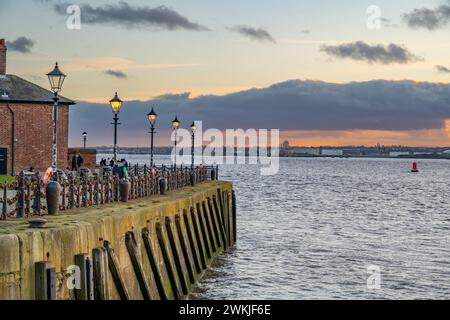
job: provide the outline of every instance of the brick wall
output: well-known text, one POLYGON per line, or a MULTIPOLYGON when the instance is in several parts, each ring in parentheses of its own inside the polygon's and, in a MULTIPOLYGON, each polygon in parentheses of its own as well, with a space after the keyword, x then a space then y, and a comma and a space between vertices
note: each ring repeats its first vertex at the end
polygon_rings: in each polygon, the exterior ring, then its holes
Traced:
POLYGON ((93 169, 96 167, 97 163, 97 153, 96 149, 91 149, 87 148, 85 151, 83 148, 69 148, 68 153, 68 165, 67 165, 70 169, 72 162, 72 158, 74 153, 79 153, 82 157, 84 161, 83 167, 93 169))
MULTIPOLYGON (((14 148, 15 152, 14 170, 16 175, 20 170, 27 170, 32 166, 36 170, 43 171, 51 165, 52 143, 52 106, 43 104, 13 104, 8 104, 15 113, 15 136, 16 140, 14 148)), ((58 134, 58 168, 65 169, 67 164, 68 144, 68 106, 60 106, 59 111, 58 134)), ((8 151, 8 174, 11 174, 12 156, 11 152, 12 130, 12 116, 5 103, 0 103, 0 117, 1 121, 0 130, 0 147, 7 147, 8 151)))
POLYGON ((6 59, 7 49, 6 44, 4 39, 0 39, 0 75, 5 75, 6 73, 6 59))

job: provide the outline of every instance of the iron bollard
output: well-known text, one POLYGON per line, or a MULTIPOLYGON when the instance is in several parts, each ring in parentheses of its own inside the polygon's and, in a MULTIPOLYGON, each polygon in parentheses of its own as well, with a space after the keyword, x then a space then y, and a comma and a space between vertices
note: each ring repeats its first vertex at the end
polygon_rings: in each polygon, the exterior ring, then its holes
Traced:
POLYGON ((57 215, 59 211, 59 204, 60 186, 58 182, 54 180, 52 180, 47 184, 46 189, 46 194, 48 213, 50 215, 57 215))
POLYGON ((128 179, 121 179, 119 183, 119 187, 120 199, 121 202, 128 202, 130 190, 130 183, 128 179))
POLYGON ((191 170, 190 175, 190 182, 191 186, 195 186, 196 178, 196 174, 194 170, 191 170))
POLYGON ((161 178, 159 181, 160 194, 163 195, 165 194, 167 187, 167 180, 165 178, 161 178))
POLYGON ((211 179, 212 181, 216 180, 216 170, 214 166, 211 171, 211 179))

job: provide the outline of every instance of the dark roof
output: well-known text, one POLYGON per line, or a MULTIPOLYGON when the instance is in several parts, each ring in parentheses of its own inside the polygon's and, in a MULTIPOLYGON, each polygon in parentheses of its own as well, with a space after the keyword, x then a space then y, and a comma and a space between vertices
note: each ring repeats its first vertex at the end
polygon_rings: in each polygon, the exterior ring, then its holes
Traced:
MULTIPOLYGON (((47 103, 49 104, 53 103, 53 98, 54 94, 50 91, 30 82, 19 77, 14 75, 0 75, 0 102, 13 102, 36 103, 47 103)), ((75 102, 69 99, 60 96, 59 103, 71 105, 75 104, 75 102)))

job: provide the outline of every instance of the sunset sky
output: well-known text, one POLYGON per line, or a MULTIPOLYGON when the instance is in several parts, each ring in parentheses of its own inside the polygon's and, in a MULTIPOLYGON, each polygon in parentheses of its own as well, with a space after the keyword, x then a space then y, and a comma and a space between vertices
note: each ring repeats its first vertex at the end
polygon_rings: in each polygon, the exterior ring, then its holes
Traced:
POLYGON ((282 130, 282 139, 287 139, 295 146, 396 144, 440 146, 450 146, 450 1, 444 0, 379 0, 375 1, 353 0, 340 1, 260 0, 82 1, 30 0, 24 1, 0 0, 0 37, 8 40, 8 73, 15 74, 47 88, 45 75, 57 60, 68 75, 62 94, 79 102, 71 111, 70 144, 79 146, 81 132, 88 131, 90 145, 111 145, 110 112, 105 104, 117 92, 125 100, 120 142, 121 146, 148 146, 146 115, 152 105, 160 115, 158 145, 169 145, 170 121, 177 113, 185 126, 195 120, 204 120, 204 127, 233 128, 237 125, 246 128, 278 128, 282 130), (67 28, 67 6, 78 4, 81 10, 81 30, 67 28), (380 9, 381 19, 376 18, 377 12, 367 8, 374 5, 380 9), (378 20, 382 28, 375 28, 378 20))

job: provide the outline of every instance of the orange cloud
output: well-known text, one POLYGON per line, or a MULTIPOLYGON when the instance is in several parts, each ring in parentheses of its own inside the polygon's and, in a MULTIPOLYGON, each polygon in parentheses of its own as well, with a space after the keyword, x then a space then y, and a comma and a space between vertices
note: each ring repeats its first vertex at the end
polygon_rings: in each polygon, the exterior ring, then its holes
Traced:
POLYGON ((442 130, 437 129, 429 130, 393 131, 362 130, 342 131, 285 131, 281 133, 280 139, 283 141, 287 140, 292 146, 312 146, 316 147, 323 146, 347 146, 352 145, 357 146, 362 145, 369 146, 378 144, 385 145, 431 146, 450 146, 450 119, 446 121, 446 128, 442 130))

